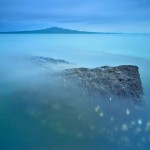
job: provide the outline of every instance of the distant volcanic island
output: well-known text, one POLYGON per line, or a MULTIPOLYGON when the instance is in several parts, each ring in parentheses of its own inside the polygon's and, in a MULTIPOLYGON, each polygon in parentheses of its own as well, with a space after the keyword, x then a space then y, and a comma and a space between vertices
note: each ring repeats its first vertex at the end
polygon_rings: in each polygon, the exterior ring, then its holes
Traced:
POLYGON ((55 59, 47 57, 41 57, 35 56, 33 57, 28 57, 27 59, 31 62, 37 65, 39 65, 43 67, 48 66, 52 66, 56 69, 59 65, 68 65, 68 67, 66 67, 60 71, 56 72, 59 76, 59 81, 60 79, 64 82, 64 86, 66 86, 70 84, 70 82, 75 82, 80 88, 81 86, 84 90, 84 94, 86 95, 99 97, 103 96, 105 100, 109 100, 110 101, 118 98, 119 99, 133 102, 139 104, 143 103, 143 90, 142 83, 140 77, 139 70, 137 66, 127 65, 123 65, 115 67, 105 66, 94 68, 73 67, 72 64, 63 60, 55 59))
POLYGON ((57 27, 49 27, 51 28, 40 29, 34 30, 18 31, 14 31, 0 32, 0 34, 119 34, 121 33, 106 32, 96 32, 82 31, 70 29, 68 29, 57 27))
POLYGON ((98 32, 93 32, 81 31, 69 29, 67 29, 56 27, 49 27, 51 28, 40 29, 34 30, 20 31, 14 31, 4 32, 0 32, 0 33, 9 34, 87 34, 85 33, 89 34, 93 34, 98 32))

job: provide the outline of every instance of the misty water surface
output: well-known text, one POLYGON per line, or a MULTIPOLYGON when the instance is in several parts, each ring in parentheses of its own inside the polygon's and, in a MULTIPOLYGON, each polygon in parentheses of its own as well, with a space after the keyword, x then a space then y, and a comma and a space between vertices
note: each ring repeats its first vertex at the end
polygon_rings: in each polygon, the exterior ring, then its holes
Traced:
POLYGON ((123 149, 128 150, 139 149, 148 150, 150 141, 150 126, 149 95, 150 83, 149 79, 150 73, 149 69, 150 61, 149 43, 150 37, 149 35, 126 34, 94 35, 32 35, 0 35, 0 36, 0 149, 5 150, 88 150, 107 149, 105 150, 116 149, 123 149), (31 63, 27 58, 29 56, 40 56, 51 57, 57 59, 62 59, 70 62, 77 67, 97 67, 105 65, 115 66, 120 65, 138 65, 141 76, 141 79, 143 84, 145 104, 142 106, 138 106, 120 101, 103 101, 101 97, 92 98, 85 95, 83 89, 80 89, 75 83, 70 83, 70 86, 64 88, 62 80, 61 82, 56 74, 57 67, 52 69, 39 66, 31 63))

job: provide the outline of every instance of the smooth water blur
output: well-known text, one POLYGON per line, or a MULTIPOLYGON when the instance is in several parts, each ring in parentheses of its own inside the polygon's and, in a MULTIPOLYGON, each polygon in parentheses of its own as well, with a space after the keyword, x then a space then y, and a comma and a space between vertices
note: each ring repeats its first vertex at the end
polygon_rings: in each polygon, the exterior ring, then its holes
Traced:
POLYGON ((150 35, 146 34, 102 34, 98 35, 92 34, 65 35, 61 34, 50 35, 34 34, 17 35, 13 34, 7 35, 1 34, 0 37, 0 149, 5 150, 64 150, 96 150, 101 148, 105 150, 116 149, 137 149, 148 150, 150 145, 150 126, 149 95, 150 83, 149 79, 150 73, 149 69, 150 61, 150 47, 149 43, 150 39, 150 35), (105 65, 115 66, 120 65, 138 65, 144 89, 146 104, 140 108, 124 102, 116 101, 103 102, 100 98, 90 98, 84 95, 82 90, 71 83, 70 87, 62 88, 64 83, 61 83, 57 77, 42 68, 35 66, 24 60, 25 56, 44 56, 58 59, 62 59, 77 65, 87 67, 97 67, 105 65))

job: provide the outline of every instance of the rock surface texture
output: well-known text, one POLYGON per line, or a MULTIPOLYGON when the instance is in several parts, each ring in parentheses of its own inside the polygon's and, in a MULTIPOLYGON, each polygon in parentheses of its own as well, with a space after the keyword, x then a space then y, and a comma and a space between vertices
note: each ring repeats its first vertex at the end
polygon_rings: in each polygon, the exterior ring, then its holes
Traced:
POLYGON ((132 99, 134 102, 139 103, 143 101, 143 89, 140 77, 139 70, 137 66, 126 65, 122 65, 122 66, 113 67, 105 66, 98 68, 91 69, 87 68, 74 68, 65 70, 65 76, 66 80, 68 79, 72 79, 77 82, 80 86, 84 87, 86 92, 91 95, 102 96, 103 96, 111 101, 112 99, 117 97, 128 100, 128 99, 132 99))
POLYGON ((102 96, 106 99, 111 101, 112 100, 118 98, 124 100, 132 100, 132 102, 139 103, 143 102, 143 89, 138 67, 136 66, 129 65, 125 65, 114 67, 105 66, 91 69, 89 68, 70 68, 70 63, 67 62, 63 60, 58 60, 51 58, 39 57, 33 56, 35 57, 30 57, 30 60, 35 63, 44 66, 44 64, 52 65, 56 70, 57 66, 56 64, 64 64, 68 65, 68 69, 66 69, 67 67, 58 72, 57 73, 60 79, 64 81, 66 86, 72 82, 73 82, 83 89, 84 93, 85 94, 91 96, 102 96))

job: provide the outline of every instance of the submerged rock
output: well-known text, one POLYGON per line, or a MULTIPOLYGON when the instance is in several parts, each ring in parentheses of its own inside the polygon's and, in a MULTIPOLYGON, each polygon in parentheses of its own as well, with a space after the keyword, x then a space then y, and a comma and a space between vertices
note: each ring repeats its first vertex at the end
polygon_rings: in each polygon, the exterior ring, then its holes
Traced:
POLYGON ((55 64, 71 64, 69 62, 59 59, 54 59, 49 57, 35 56, 29 56, 25 59, 30 60, 34 63, 36 64, 43 65, 46 63, 55 64))
POLYGON ((40 66, 42 69, 45 69, 52 72, 52 73, 56 72, 55 73, 63 70, 68 68, 72 68, 76 66, 75 65, 66 61, 59 59, 54 59, 49 57, 35 56, 27 56, 24 60, 33 64, 34 66, 35 68, 35 66, 38 67, 40 66))

